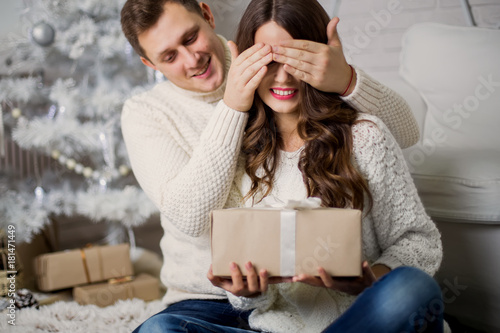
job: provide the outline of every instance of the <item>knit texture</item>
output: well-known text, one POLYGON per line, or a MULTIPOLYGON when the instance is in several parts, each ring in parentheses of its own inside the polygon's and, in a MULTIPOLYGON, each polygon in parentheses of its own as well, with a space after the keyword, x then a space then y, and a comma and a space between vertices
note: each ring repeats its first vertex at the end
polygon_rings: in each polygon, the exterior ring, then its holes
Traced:
MULTIPOLYGON (((164 235, 160 243, 164 259, 160 278, 168 290, 162 302, 169 304, 187 299, 215 299, 226 298, 225 292, 211 284, 206 277, 211 260, 209 236, 210 212, 215 209, 240 206, 241 195, 238 188, 232 185, 244 130, 249 115, 228 108, 222 100, 226 82, 216 91, 208 93, 198 93, 182 89, 169 82, 163 82, 147 92, 132 97, 125 103, 122 114, 122 131, 133 171, 141 187, 160 211, 164 235)), ((364 105, 362 111, 385 115, 390 119, 406 117, 409 109, 399 95, 390 91, 376 96, 388 101, 364 105), (389 105, 393 108, 384 113, 377 109, 381 105, 389 105)), ((356 101, 372 99, 372 95, 361 96, 372 90, 382 91, 382 86, 357 69, 359 80, 353 93, 345 100, 355 106, 362 106, 356 101)), ((226 51, 226 74, 231 62, 230 53, 224 38, 220 37, 226 51)), ((411 128, 391 128, 395 133, 412 133, 411 128)), ((418 125, 410 112, 410 127, 418 125)), ((407 141, 416 141, 419 136, 405 139, 407 141)), ((405 122, 397 122, 398 126, 405 122)))
MULTIPOLYGON (((371 264, 383 264, 393 269, 402 265, 416 267, 432 275, 438 270, 442 257, 442 247, 439 233, 435 225, 426 213, 422 205, 400 149, 392 135, 382 121, 372 115, 361 115, 359 123, 353 126, 354 159, 357 167, 367 181, 374 201, 371 212, 364 211, 362 225, 363 258, 371 264)), ((248 310, 255 308, 250 317, 251 328, 269 332, 320 332, 342 314, 354 301, 355 297, 327 289, 314 287, 299 283, 285 284, 271 285, 268 292, 255 299, 234 296, 228 292, 228 297, 235 307, 248 310)), ((306 199, 307 195, 301 172, 298 168, 299 154, 281 151, 279 164, 271 195, 282 201, 306 199)), ((240 168, 235 179, 242 193, 247 193, 250 188, 251 180, 240 168)), ((247 200, 246 206, 251 206, 251 200, 247 200)))
POLYGON ((418 142, 419 138, 419 128, 410 108, 405 100, 400 97, 392 90, 373 79, 361 70, 355 67, 358 82, 353 92, 348 96, 341 98, 357 110, 374 115, 383 120, 402 149, 412 146, 418 142), (393 111, 398 109, 398 113, 393 111))

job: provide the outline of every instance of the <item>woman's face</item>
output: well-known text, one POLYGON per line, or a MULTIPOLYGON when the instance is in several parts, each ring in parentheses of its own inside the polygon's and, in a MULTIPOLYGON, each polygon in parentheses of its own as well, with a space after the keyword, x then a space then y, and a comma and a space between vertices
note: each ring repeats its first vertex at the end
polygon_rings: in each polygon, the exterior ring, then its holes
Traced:
MULTIPOLYGON (((298 113, 300 90, 300 81, 296 79, 285 71, 282 64, 274 62, 268 65, 268 70, 257 90, 258 94, 264 103, 270 107, 274 111, 278 113, 298 113)), ((270 45, 278 45, 280 41, 292 39, 291 35, 274 21, 270 21, 262 26, 256 31, 255 38, 255 43, 262 43, 270 45)))

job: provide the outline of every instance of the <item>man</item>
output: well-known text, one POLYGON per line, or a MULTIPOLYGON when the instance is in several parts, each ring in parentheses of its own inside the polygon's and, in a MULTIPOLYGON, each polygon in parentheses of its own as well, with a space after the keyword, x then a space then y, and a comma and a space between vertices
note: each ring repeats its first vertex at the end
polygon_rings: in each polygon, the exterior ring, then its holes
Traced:
POLYGON ((122 11, 122 28, 125 35, 145 65, 163 73, 168 81, 126 101, 122 115, 122 130, 134 173, 144 191, 160 210, 164 235, 160 243, 164 258, 161 279, 168 289, 162 301, 169 307, 160 315, 155 316, 139 328, 145 332, 160 330, 171 333, 195 321, 197 326, 200 321, 223 327, 244 327, 248 314, 233 310, 227 300, 225 291, 212 285, 206 276, 210 265, 209 227, 211 210, 238 206, 240 202, 227 202, 228 197, 238 197, 233 182, 248 111, 252 104, 255 90, 266 71, 266 65, 274 61, 287 64, 286 69, 289 73, 321 90, 342 94, 346 102, 360 110, 377 115, 384 120, 402 146, 412 145, 418 137, 418 128, 409 108, 401 98, 359 70, 353 71, 345 60, 336 31, 337 19, 332 20, 328 28, 330 39, 329 46, 303 41, 293 41, 276 46, 258 44, 239 55, 234 44, 215 34, 214 18, 208 5, 192 0, 128 0, 122 11))

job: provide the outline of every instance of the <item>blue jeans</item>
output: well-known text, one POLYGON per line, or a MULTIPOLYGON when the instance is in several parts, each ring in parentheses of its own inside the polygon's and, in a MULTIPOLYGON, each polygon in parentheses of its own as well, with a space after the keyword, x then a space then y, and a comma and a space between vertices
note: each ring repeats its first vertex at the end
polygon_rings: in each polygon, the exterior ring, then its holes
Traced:
MULTIPOLYGON (((428 333, 443 332, 443 316, 444 308, 440 287, 430 276, 418 269, 409 267, 400 267, 387 274, 358 296, 355 301, 345 313, 324 330, 324 333, 375 333, 379 332, 390 333, 428 333)), ((171 305, 161 312, 153 316, 136 329, 133 333, 188 332, 209 332, 224 333, 255 332, 248 328, 248 317, 252 311, 237 311, 226 301, 194 300, 188 300, 171 305)))
POLYGON ((358 296, 355 302, 335 321, 326 329, 324 333, 340 332, 345 333, 383 332, 406 333, 443 333, 443 321, 444 305, 440 288, 436 281, 430 276, 421 270, 410 267, 399 267, 384 276, 358 296))
POLYGON ((166 309, 151 317, 133 331, 133 333, 152 333, 203 332, 212 332, 216 333, 233 332, 252 332, 249 327, 248 320, 251 311, 239 311, 233 308, 227 300, 186 300, 170 305, 166 309))

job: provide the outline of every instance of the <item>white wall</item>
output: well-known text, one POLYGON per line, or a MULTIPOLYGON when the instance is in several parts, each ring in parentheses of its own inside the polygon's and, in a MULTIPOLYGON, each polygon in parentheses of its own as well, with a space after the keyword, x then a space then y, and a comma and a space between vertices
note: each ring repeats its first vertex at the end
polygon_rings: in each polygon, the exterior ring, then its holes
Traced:
POLYGON ((22 1, 6 0, 0 0, 0 70, 0 74, 7 73, 7 68, 5 62, 8 57, 9 51, 5 43, 1 43, 1 42, 9 37, 9 35, 13 34, 16 36, 20 36, 21 32, 21 27, 19 18, 21 9, 23 5, 22 1))
MULTIPOLYGON (((249 2, 249 0, 201 0, 209 5, 215 17, 216 28, 216 32, 222 34, 228 39, 232 39, 235 37, 237 26, 241 17, 249 2)), ((318 0, 324 7, 331 16, 335 9, 334 7, 336 2, 333 0, 318 0)))
MULTIPOLYGON (((405 31, 414 23, 429 21, 462 26, 467 25, 463 10, 461 6, 461 0, 319 0, 331 16, 336 12, 341 19, 339 31, 344 44, 345 51, 351 61, 374 75, 392 73, 396 73, 399 65, 399 56, 401 39, 405 31)), ((216 31, 230 39, 234 38, 235 31, 240 18, 250 0, 203 0, 211 6, 216 20, 216 31)), ((500 0, 469 0, 476 23, 481 27, 496 28, 500 23, 500 0)), ((12 32, 21 33, 18 24, 19 9, 22 5, 22 1, 0 0, 0 40, 12 32)))
MULTIPOLYGON (((396 73, 399 65, 399 55, 401 48, 401 39, 405 31, 415 23, 424 22, 435 22, 466 27, 467 23, 460 0, 345 0, 341 2, 338 15, 341 19, 339 30, 344 46, 345 51, 350 57, 354 63, 374 75, 396 73)), ((479 27, 498 28, 500 21, 500 0, 469 0, 475 21, 479 27)))
MULTIPOLYGON (((378 77, 396 75, 399 65, 399 55, 401 48, 401 39, 405 31, 415 23, 430 21, 453 25, 466 26, 467 22, 460 0, 319 0, 331 17, 334 13, 341 18, 339 32, 344 44, 344 49, 349 61, 358 65, 369 73, 378 77)), ((235 31, 240 18, 250 0, 205 0, 212 8, 216 22, 216 31, 230 39, 234 37, 235 31)), ((500 25, 500 0, 469 0, 476 23, 479 27, 496 28, 500 25)))
POLYGON ((19 20, 20 8, 22 8, 22 1, 4 0, 0 0, 0 39, 6 38, 8 34, 12 32, 20 32, 19 20))

